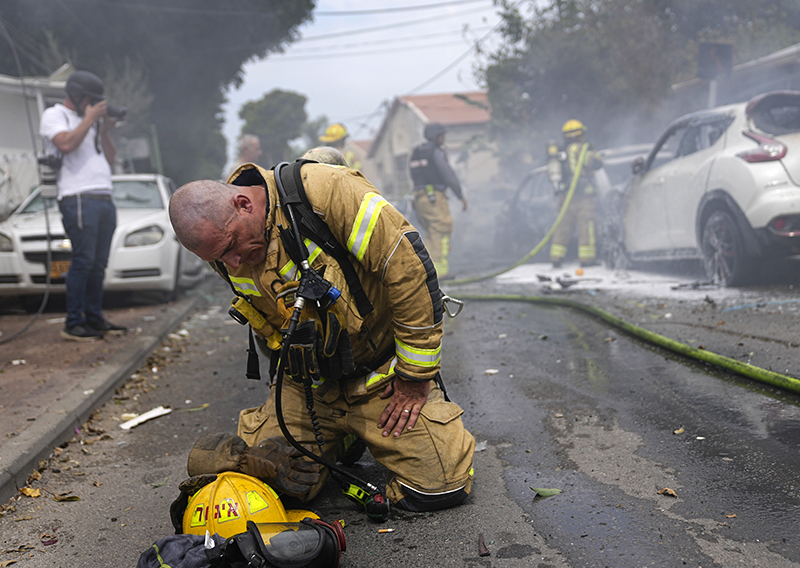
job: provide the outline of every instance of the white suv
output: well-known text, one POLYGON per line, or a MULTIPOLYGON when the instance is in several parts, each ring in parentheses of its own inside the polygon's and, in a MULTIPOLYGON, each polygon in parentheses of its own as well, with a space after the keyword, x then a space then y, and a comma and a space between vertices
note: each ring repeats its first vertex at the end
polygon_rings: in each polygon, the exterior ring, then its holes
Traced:
POLYGON ((606 203, 606 259, 612 267, 619 267, 630 261, 703 259, 709 279, 728 287, 744 284, 758 276, 762 258, 800 255, 800 92, 780 91, 763 94, 746 103, 730 105, 686 115, 673 122, 660 137, 647 157, 633 162, 633 176, 622 193, 610 196, 606 203))

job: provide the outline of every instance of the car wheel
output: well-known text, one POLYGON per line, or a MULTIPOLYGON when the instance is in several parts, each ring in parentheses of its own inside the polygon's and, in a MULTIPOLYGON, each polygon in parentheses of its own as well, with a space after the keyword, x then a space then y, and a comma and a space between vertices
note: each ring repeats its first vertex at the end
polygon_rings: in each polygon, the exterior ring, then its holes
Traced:
POLYGON ((714 283, 729 287, 742 285, 748 282, 752 276, 753 260, 746 254, 739 230, 732 216, 727 211, 719 210, 710 215, 703 226, 701 247, 707 277, 714 283))
POLYGON ((601 212, 602 218, 600 222, 600 254, 609 269, 624 270, 632 267, 632 262, 625 246, 624 241, 623 213, 624 209, 624 195, 619 192, 612 192, 602 203, 601 212))

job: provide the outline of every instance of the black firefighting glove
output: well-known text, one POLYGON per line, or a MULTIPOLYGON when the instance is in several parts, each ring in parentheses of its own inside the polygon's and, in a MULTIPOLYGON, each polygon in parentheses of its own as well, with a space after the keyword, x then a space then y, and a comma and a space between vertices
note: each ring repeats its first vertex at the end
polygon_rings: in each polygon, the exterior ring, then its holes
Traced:
POLYGON ((263 441, 257 446, 248 446, 241 437, 223 433, 203 436, 196 442, 189 455, 186 472, 192 477, 204 474, 214 474, 226 471, 234 471, 255 477, 262 480, 278 492, 297 497, 304 497, 313 486, 320 482, 320 465, 305 458, 300 451, 288 445, 286 441, 279 436, 269 438, 263 441))

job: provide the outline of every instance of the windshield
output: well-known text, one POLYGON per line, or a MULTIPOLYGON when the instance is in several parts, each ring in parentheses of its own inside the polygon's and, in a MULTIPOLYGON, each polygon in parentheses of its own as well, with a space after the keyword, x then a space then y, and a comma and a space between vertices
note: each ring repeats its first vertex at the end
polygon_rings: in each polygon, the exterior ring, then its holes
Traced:
MULTIPOLYGON (((163 209, 164 205, 156 181, 113 180, 113 200, 118 209, 163 209)), ((56 200, 52 198, 43 199, 38 193, 19 213, 26 214, 42 212, 45 201, 50 210, 57 210, 56 200)))
POLYGON ((114 187, 113 198, 116 206, 120 209, 163 209, 164 207, 157 183, 153 181, 134 181, 124 180, 122 181, 114 181, 114 187))

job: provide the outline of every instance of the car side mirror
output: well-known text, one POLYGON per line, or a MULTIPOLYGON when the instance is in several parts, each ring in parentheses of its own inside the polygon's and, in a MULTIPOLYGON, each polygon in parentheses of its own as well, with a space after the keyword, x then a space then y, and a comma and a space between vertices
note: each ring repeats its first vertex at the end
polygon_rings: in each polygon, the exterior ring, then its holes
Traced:
POLYGON ((633 161, 631 168, 634 175, 641 173, 644 169, 645 161, 643 157, 638 157, 633 161))

